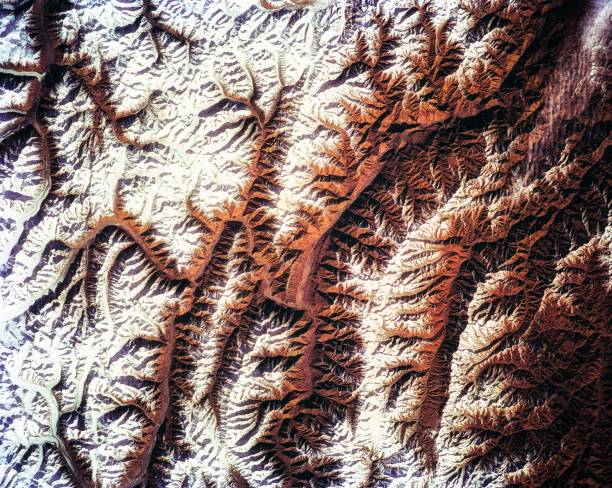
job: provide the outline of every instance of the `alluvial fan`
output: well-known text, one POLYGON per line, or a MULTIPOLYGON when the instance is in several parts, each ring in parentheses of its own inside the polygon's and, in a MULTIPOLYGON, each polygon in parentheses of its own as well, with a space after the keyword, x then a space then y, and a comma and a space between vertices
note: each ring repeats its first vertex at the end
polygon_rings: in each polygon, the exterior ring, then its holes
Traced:
POLYGON ((612 163, 612 3, 604 0, 0 0, 0 488, 231 488, 612 487, 612 163))

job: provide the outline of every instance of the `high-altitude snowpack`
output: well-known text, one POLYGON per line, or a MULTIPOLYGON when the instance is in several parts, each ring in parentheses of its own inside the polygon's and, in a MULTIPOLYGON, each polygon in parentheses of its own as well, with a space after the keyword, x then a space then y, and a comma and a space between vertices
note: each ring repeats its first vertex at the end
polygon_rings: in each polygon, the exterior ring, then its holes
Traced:
POLYGON ((309 488, 611 487, 612 178, 612 3, 605 0, 71 0, 0 0, 0 488, 309 488))

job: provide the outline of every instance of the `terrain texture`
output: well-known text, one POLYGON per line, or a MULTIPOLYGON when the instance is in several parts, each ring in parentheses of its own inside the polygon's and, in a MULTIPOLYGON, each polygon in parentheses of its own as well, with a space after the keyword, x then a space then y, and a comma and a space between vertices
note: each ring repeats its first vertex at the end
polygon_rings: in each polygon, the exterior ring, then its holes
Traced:
POLYGON ((606 487, 612 486, 611 458, 612 244, 611 138, 612 3, 604 1, 529 0, 347 1, 308 0, 210 1, 168 0, 0 0, 0 487, 158 488, 606 487))

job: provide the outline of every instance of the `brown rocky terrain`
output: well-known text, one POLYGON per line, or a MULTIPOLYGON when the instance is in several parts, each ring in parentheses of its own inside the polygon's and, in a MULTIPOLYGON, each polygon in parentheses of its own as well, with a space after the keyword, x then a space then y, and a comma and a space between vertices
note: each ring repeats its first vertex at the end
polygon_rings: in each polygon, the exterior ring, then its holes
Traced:
POLYGON ((150 488, 604 487, 612 486, 611 450, 612 136, 612 4, 604 0, 248 0, 0 0, 0 487, 150 488))

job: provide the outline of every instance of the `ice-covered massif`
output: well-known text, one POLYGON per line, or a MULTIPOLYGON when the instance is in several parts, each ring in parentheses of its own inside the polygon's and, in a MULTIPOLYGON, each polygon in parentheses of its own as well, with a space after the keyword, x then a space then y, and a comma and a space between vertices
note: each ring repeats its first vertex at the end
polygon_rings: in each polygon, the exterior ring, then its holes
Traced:
POLYGON ((612 3, 602 0, 208 0, 0 0, 0 488, 230 488, 611 487, 612 315, 612 102, 612 3))

